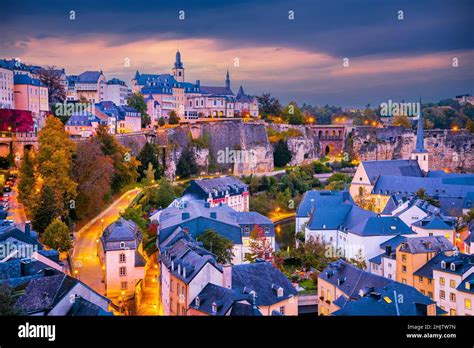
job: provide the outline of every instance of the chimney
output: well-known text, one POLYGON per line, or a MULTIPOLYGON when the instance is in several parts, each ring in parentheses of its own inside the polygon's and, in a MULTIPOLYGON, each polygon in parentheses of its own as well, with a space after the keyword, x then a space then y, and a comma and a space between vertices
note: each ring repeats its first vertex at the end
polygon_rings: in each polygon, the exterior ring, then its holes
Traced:
POLYGON ((24 232, 26 236, 30 237, 31 235, 31 225, 30 221, 26 221, 25 224, 25 228, 24 232))
POLYGON ((211 211, 210 216, 212 219, 216 219, 217 217, 217 212, 212 212, 211 211))
POLYGON ((387 256, 390 256, 391 252, 392 252, 391 245, 387 245, 385 249, 385 252, 387 256))
POLYGON ((228 264, 223 266, 223 287, 230 289, 232 288, 232 265, 228 264))
POLYGON ((190 216, 189 212, 183 212, 182 215, 182 220, 185 220, 189 218, 190 216))

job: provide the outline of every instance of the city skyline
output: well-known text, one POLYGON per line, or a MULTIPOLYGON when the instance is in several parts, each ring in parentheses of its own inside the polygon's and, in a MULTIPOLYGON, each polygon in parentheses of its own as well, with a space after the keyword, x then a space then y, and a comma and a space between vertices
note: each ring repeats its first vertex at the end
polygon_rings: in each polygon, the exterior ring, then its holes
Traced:
POLYGON ((103 70, 106 75, 121 78, 129 84, 136 70, 148 73, 170 73, 176 49, 181 51, 186 71, 186 80, 192 82, 198 79, 207 84, 224 84, 226 70, 229 69, 234 93, 242 83, 250 94, 270 93, 286 103, 292 100, 316 105, 331 104, 346 107, 362 107, 369 103, 373 106, 388 100, 417 100, 420 95, 424 101, 436 101, 472 91, 474 51, 468 35, 471 27, 468 14, 473 5, 466 1, 447 2, 440 1, 430 2, 430 6, 423 6, 423 1, 413 4, 407 1, 378 4, 372 1, 363 5, 344 1, 335 4, 298 2, 290 5, 282 3, 251 5, 246 1, 230 4, 222 4, 212 1, 171 5, 152 3, 133 3, 110 7, 105 4, 93 4, 86 1, 72 6, 58 2, 51 2, 35 9, 33 2, 23 1, 15 6, 6 3, 7 18, 1 18, 3 36, 0 40, 0 49, 4 58, 18 58, 25 63, 63 67, 69 75, 88 70, 103 70), (343 67, 343 58, 349 58, 349 67, 343 67), (453 57, 458 59, 458 67, 452 67, 453 57), (397 18, 399 10, 403 11, 403 21, 397 18), (75 20, 70 20, 70 11, 75 11, 75 20), (289 11, 294 11, 294 20, 289 20, 289 11), (125 60, 130 60, 130 67, 125 66, 125 60), (185 19, 179 19, 181 9, 185 19), (237 57, 239 65, 234 66, 237 57))

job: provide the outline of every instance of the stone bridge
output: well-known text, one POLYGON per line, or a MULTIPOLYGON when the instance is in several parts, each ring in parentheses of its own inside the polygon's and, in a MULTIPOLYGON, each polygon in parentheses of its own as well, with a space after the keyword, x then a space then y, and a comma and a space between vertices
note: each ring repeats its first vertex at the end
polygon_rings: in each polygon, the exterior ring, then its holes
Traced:
POLYGON ((339 155, 343 151, 347 134, 347 128, 343 125, 310 125, 309 128, 316 142, 318 142, 321 150, 321 156, 334 155, 339 155))
POLYGON ((20 133, 6 132, 0 132, 0 156, 4 157, 8 156, 11 152, 14 154, 15 160, 20 160, 23 156, 25 149, 33 149, 38 150, 38 140, 37 133, 33 132, 24 132, 20 133))

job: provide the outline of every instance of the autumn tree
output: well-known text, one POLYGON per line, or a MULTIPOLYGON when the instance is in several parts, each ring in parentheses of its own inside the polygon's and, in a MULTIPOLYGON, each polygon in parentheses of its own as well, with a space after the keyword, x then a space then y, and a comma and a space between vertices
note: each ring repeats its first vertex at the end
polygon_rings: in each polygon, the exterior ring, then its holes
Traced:
POLYGON ((95 139, 98 141, 105 156, 108 156, 112 161, 114 169, 114 174, 112 180, 112 192, 115 193, 120 191, 125 186, 137 180, 138 174, 137 169, 140 163, 135 157, 130 154, 129 150, 117 141, 113 135, 109 134, 106 125, 100 125, 97 129, 95 139))
POLYGON ((78 218, 85 218, 90 217, 100 211, 105 204, 106 196, 111 192, 111 184, 114 173, 114 169, 112 159, 103 154, 100 144, 94 140, 90 140, 78 144, 73 163, 73 177, 78 185, 77 189, 76 212, 78 218))
POLYGON ((233 257, 233 249, 234 243, 230 240, 218 234, 215 230, 211 229, 206 229, 201 235, 197 237, 198 241, 203 243, 203 247, 215 255, 218 262, 224 264, 231 264, 233 257))
POLYGON ((257 259, 263 259, 267 261, 271 259, 271 257, 273 250, 271 243, 271 238, 266 237, 264 229, 258 225, 254 225, 254 229, 250 232, 249 241, 249 252, 245 256, 245 261, 253 262, 257 259))
POLYGON ((67 225, 58 218, 55 218, 51 223, 46 229, 42 237, 42 242, 46 245, 55 250, 62 252, 67 251, 72 248, 72 244, 69 231, 67 225))
POLYGON ((172 110, 169 114, 168 124, 169 123, 171 125, 175 124, 179 124, 180 119, 174 110, 172 110))
POLYGON ((29 209, 32 207, 32 202, 36 183, 35 170, 35 163, 34 152, 31 150, 25 150, 24 155, 19 171, 19 181, 18 186, 19 200, 23 205, 29 209))
POLYGON ((407 116, 405 115, 398 115, 394 116, 392 121, 392 125, 397 126, 401 126, 405 128, 410 128, 411 126, 410 122, 407 116))
POLYGON ((367 268, 367 264, 365 259, 364 256, 362 249, 359 249, 355 256, 353 258, 349 259, 349 263, 359 268, 364 270, 367 268))
POLYGON ((65 216, 70 205, 71 200, 75 199, 77 192, 77 185, 71 177, 72 167, 72 158, 75 148, 75 144, 70 140, 68 135, 65 131, 62 122, 53 116, 49 116, 44 127, 39 133, 38 171, 43 179, 43 185, 48 186, 52 191, 55 199, 62 208, 61 215, 65 216))

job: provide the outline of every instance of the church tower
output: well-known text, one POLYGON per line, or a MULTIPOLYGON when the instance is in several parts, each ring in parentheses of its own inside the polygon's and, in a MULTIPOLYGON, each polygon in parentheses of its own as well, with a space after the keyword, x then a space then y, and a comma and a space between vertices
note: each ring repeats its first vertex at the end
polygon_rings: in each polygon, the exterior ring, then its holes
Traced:
POLYGON ((429 155, 425 148, 424 149, 423 133, 422 110, 421 98, 420 101, 420 105, 418 123, 417 127, 416 142, 415 148, 411 155, 411 160, 417 160, 420 167, 423 172, 427 173, 429 170, 429 155))
POLYGON ((174 78, 179 82, 184 82, 184 67, 182 62, 181 61, 181 55, 179 51, 179 49, 176 54, 176 58, 173 69, 172 68, 174 78))
POLYGON ((226 88, 230 90, 230 77, 228 69, 227 71, 225 84, 226 88))

